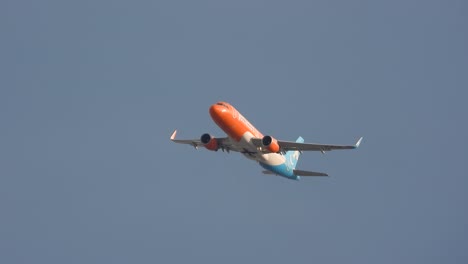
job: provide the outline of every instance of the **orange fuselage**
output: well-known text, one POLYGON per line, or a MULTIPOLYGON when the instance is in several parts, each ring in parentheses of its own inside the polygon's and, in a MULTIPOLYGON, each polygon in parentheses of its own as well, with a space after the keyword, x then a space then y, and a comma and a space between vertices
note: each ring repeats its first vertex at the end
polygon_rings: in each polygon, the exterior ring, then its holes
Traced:
POLYGON ((244 134, 249 131, 254 137, 258 138, 262 138, 263 136, 249 121, 232 106, 225 102, 218 102, 210 107, 209 112, 212 118, 217 125, 230 137, 236 141, 239 142, 244 134))

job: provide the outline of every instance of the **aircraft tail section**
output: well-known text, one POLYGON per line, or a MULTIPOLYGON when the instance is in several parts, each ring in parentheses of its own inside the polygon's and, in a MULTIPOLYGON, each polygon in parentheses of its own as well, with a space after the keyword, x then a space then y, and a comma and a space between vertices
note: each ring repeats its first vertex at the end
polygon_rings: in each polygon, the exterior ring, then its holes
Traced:
MULTIPOLYGON (((299 158, 301 153, 299 152, 301 151, 287 151, 285 155, 286 161, 287 164, 293 169, 295 169, 299 158)), ((299 137, 296 141, 296 143, 304 143, 304 139, 301 137, 299 137)))

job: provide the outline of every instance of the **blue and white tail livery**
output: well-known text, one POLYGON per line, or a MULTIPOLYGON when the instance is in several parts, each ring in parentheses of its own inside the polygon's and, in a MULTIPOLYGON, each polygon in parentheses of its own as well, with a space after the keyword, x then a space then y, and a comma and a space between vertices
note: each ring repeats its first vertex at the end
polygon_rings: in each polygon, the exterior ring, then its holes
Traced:
MULTIPOLYGON (((297 163, 301 154, 301 152, 297 150, 288 151, 282 156, 284 159, 282 163, 278 165, 270 165, 259 162, 261 166, 266 169, 263 173, 269 175, 276 175, 285 177, 289 179, 299 180, 301 176, 328 176, 328 174, 324 173, 300 170, 296 170, 297 163)), ((304 139, 300 136, 296 141, 296 143, 304 143, 304 139)))
MULTIPOLYGON (((300 156, 301 152, 297 150, 293 151, 287 151, 285 155, 286 162, 287 162, 292 169, 295 169, 300 156)), ((296 143, 304 143, 304 139, 301 137, 299 137, 296 141, 296 143)))

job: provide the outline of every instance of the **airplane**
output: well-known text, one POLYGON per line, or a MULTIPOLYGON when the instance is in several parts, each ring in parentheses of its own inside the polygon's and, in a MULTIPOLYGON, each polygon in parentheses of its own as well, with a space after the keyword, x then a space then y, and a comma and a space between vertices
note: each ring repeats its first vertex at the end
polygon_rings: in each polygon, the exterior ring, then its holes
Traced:
POLYGON ((263 173, 269 175, 276 175, 284 177, 288 179, 299 180, 301 176, 329 176, 325 173, 300 170, 296 169, 296 165, 300 156, 303 151, 319 151, 323 153, 333 150, 354 149, 358 148, 362 140, 362 137, 358 139, 355 145, 336 145, 309 143, 304 143, 304 138, 300 137, 294 142, 288 141, 278 140, 271 136, 262 134, 238 111, 233 106, 226 102, 217 102, 209 107, 209 112, 214 122, 229 136, 225 137, 217 138, 207 133, 203 134, 199 139, 176 139, 177 130, 174 130, 169 139, 176 143, 191 145, 197 149, 202 146, 211 151, 216 151, 220 150, 228 152, 232 151, 242 153, 246 158, 256 161, 264 168, 263 173))

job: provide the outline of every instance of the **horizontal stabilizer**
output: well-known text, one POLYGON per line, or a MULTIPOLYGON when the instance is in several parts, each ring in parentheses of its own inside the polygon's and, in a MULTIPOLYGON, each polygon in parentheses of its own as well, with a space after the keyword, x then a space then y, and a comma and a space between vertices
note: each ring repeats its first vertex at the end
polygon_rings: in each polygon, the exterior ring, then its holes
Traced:
POLYGON ((328 176, 328 174, 319 172, 306 171, 302 170, 293 170, 294 174, 298 176, 328 176))

